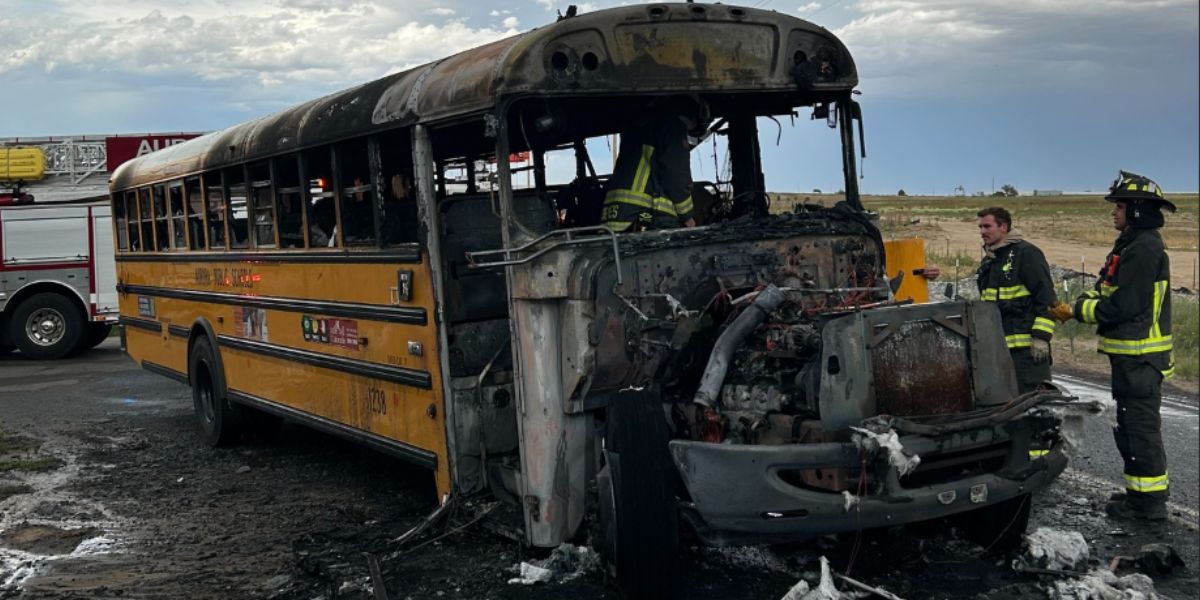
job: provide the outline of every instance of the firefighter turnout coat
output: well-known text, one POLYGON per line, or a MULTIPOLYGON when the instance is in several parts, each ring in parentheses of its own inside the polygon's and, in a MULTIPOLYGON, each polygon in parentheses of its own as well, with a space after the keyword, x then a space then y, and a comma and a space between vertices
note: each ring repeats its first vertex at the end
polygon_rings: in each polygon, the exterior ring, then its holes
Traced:
POLYGON ((693 204, 690 192, 691 180, 689 150, 687 143, 687 125, 677 116, 664 116, 634 130, 622 133, 618 157, 613 173, 607 184, 603 212, 603 222, 610 228, 617 232, 627 231, 635 224, 640 226, 634 229, 658 229, 679 227, 692 216, 693 204))
POLYGON ((1001 314, 1006 343, 1010 351, 1031 347, 1034 337, 1051 340, 1055 331, 1055 322, 1047 311, 1057 300, 1054 290, 1048 264, 1042 252, 1034 245, 1020 238, 1014 231, 994 252, 992 257, 984 260, 976 274, 982 300, 996 303, 1001 314))
POLYGON ((1139 357, 1158 369, 1167 378, 1173 374, 1169 261, 1158 229, 1128 228, 1121 233, 1107 258, 1095 288, 1077 299, 1074 308, 1076 318, 1085 323, 1096 324, 1099 338, 1098 351, 1113 356, 1139 357))

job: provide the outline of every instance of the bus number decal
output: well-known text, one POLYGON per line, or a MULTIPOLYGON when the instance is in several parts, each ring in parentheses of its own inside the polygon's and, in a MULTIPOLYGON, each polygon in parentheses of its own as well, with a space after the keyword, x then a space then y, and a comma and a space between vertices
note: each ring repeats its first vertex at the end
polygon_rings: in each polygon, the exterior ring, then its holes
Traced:
POLYGON ((386 395, 384 391, 378 388, 367 387, 365 398, 370 412, 382 415, 387 415, 387 406, 386 395))

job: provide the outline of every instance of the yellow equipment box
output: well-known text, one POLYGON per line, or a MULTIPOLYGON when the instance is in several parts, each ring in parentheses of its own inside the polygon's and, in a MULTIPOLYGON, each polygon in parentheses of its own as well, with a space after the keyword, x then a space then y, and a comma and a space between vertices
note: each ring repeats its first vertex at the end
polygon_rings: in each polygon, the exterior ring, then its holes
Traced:
POLYGON ((898 300, 910 299, 915 303, 923 303, 928 302, 929 298, 926 278, 913 272, 921 272, 925 266, 924 239, 904 239, 885 242, 887 276, 892 279, 903 276, 899 287, 894 296, 898 300))
POLYGON ((23 181, 36 181, 44 178, 45 166, 45 157, 41 148, 31 147, 19 147, 17 148, 0 148, 0 181, 8 182, 23 181))

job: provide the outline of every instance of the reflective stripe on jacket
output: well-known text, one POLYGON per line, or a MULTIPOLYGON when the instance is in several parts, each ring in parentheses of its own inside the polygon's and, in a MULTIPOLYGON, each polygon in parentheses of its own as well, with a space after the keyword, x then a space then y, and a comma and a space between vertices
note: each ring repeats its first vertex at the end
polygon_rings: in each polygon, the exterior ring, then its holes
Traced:
POLYGON ((1019 240, 996 249, 994 257, 985 260, 976 272, 982 300, 996 303, 1001 314, 1006 343, 1010 349, 1031 347, 1034 337, 1051 340, 1055 331, 1055 322, 1050 317, 1048 310, 1056 301, 1048 264, 1040 249, 1027 241, 1019 240))
POLYGON ((686 125, 677 117, 669 116, 658 119, 653 123, 622 134, 620 147, 614 171, 607 183, 603 214, 604 224, 616 231, 626 231, 636 222, 650 229, 678 227, 692 217, 693 203, 690 193, 691 180, 689 152, 686 143, 686 125))
POLYGON ((1173 374, 1170 275, 1169 261, 1158 229, 1126 229, 1118 238, 1113 250, 1108 256, 1095 288, 1079 297, 1075 304, 1075 315, 1080 322, 1096 324, 1099 337, 1098 351, 1109 355, 1144 356, 1168 378, 1173 374))

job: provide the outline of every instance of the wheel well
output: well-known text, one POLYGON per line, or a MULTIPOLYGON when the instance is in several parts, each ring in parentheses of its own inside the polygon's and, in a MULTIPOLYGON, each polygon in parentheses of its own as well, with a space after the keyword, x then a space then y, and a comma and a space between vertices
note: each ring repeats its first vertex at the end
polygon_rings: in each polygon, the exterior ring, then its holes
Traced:
POLYGON ((223 362, 218 344, 218 340, 211 324, 205 319, 201 318, 194 322, 189 332, 187 352, 188 378, 189 384, 193 385, 191 369, 193 348, 196 340, 207 337, 213 354, 215 364, 210 368, 216 373, 209 373, 213 380, 214 386, 221 386, 222 390, 224 385, 224 373, 223 362))
POLYGON ((5 313, 10 313, 27 299, 39 293, 55 293, 71 300, 73 305, 80 310, 85 320, 88 320, 87 304, 74 289, 61 283, 46 281, 32 283, 21 288, 11 297, 5 308, 5 313))

